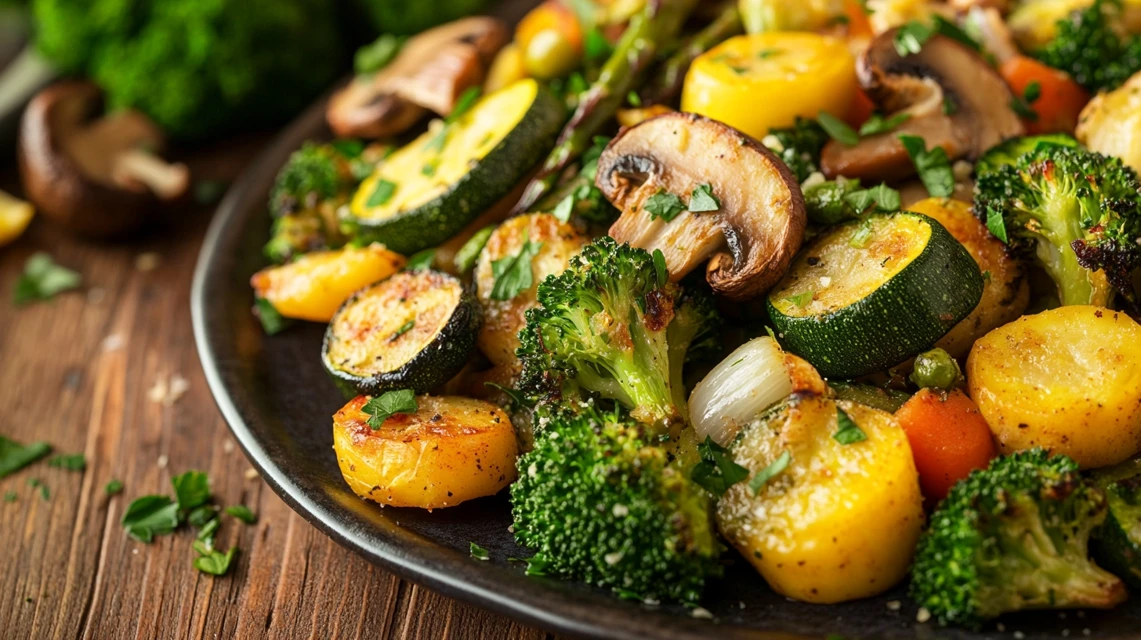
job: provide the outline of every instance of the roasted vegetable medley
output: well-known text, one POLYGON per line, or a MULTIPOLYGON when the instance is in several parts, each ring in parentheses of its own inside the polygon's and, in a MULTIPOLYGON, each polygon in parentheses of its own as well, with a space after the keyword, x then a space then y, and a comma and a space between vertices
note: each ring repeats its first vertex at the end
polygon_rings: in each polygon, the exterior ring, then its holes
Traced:
POLYGON ((923 618, 976 628, 1005 613, 1025 609, 1115 607, 1141 582, 1141 331, 1135 286, 1141 261, 1141 12, 1133 0, 816 0, 810 1, 546 0, 514 27, 488 17, 469 17, 410 36, 387 35, 358 53, 358 75, 329 101, 327 118, 335 140, 307 142, 282 168, 270 197, 269 265, 253 277, 255 311, 270 335, 297 320, 328 323, 320 361, 350 400, 334 417, 334 448, 345 479, 356 494, 383 505, 436 509, 509 490, 516 540, 533 551, 527 571, 585 582, 637 600, 697 604, 735 550, 780 595, 807 602, 833 603, 873 596, 906 581, 923 618))

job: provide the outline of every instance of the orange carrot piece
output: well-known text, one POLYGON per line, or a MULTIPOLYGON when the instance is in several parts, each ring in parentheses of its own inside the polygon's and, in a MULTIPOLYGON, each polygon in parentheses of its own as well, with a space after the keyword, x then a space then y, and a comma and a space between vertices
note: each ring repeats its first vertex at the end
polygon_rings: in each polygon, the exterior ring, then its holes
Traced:
POLYGON ((1081 111, 1091 96, 1065 73, 1026 56, 1014 56, 1000 65, 1000 73, 1016 96, 1023 97, 1032 84, 1037 83, 1037 98, 1027 104, 1037 114, 1037 118, 1023 118, 1028 134, 1035 134, 1059 132, 1073 134, 1081 111))

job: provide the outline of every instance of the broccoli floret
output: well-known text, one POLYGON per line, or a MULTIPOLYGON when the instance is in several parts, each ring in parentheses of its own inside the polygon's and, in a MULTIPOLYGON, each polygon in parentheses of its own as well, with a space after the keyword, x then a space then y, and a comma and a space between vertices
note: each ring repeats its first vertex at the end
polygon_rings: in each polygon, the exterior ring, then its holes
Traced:
POLYGON ((1039 144, 1033 150, 1018 157, 1013 165, 1003 165, 994 170, 980 173, 975 187, 975 210, 994 235, 1022 254, 1033 255, 1055 282, 1062 305, 1085 304, 1108 305, 1115 288, 1129 303, 1134 300, 1130 274, 1141 258, 1141 186, 1135 172, 1119 159, 1081 149, 1039 144))
POLYGON ((1091 92, 1116 89, 1141 68, 1141 37, 1123 37, 1119 33, 1115 24, 1120 22, 1120 3, 1109 0, 1095 0, 1092 4, 1073 13, 1069 18, 1058 21, 1057 35, 1036 56, 1048 65, 1066 72, 1079 84, 1091 92))
POLYGON ((975 171, 979 174, 997 170, 1001 165, 1013 165, 1019 157, 1039 147, 1053 146, 1076 147, 1080 145, 1072 136, 1062 133, 1049 133, 1044 134, 1011 138, 988 149, 976 164, 975 171))
POLYGON ((793 173, 798 182, 802 182, 819 169, 821 151, 829 139, 828 135, 816 120, 797 117, 793 127, 772 129, 762 141, 764 145, 777 154, 793 173))
POLYGON ((656 262, 649 252, 603 237, 586 246, 561 275, 549 277, 537 287, 540 306, 528 311, 517 354, 522 364, 520 389, 536 397, 572 396, 581 389, 624 403, 634 417, 644 422, 667 426, 679 424, 686 414, 682 369, 690 344, 708 344, 706 336, 716 333, 719 318, 712 304, 694 291, 684 294, 681 287, 668 281, 663 259, 656 262))
POLYGON ((696 602, 708 577, 721 575, 719 559, 722 549, 713 525, 711 496, 689 479, 690 457, 673 458, 649 426, 630 418, 622 408, 606 411, 589 402, 539 405, 534 418, 535 448, 518 459, 519 478, 511 487, 515 535, 520 543, 536 550, 530 566, 541 566, 546 572, 646 598, 696 602))
POLYGON ((983 621, 1006 612, 1027 609, 1089 607, 1110 607, 1126 598, 1122 581, 1090 561, 1087 550, 1090 534, 1107 516, 1105 496, 1079 474, 1077 463, 1065 456, 1050 456, 1045 450, 1036 449, 993 460, 987 469, 976 471, 955 486, 931 516, 929 529, 921 538, 912 570, 911 596, 942 624, 951 623, 977 627, 983 621))
POLYGON ((347 53, 338 32, 336 12, 321 0, 33 0, 38 49, 65 73, 87 74, 104 88, 111 108, 134 107, 146 113, 174 138, 197 138, 250 125, 263 127, 279 123, 310 102, 338 76, 347 53))

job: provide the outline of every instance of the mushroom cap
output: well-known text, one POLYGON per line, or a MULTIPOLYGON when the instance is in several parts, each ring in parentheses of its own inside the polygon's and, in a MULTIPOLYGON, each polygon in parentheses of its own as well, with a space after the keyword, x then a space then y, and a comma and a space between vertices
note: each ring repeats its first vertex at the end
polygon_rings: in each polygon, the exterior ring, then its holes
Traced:
MULTIPOLYGON (((19 166, 26 195, 40 213, 76 233, 93 238, 105 238, 117 235, 137 227, 158 200, 145 185, 124 178, 111 159, 135 149, 162 150, 165 141, 161 130, 141 113, 131 110, 120 111, 101 119, 103 104, 101 91, 93 83, 82 81, 64 81, 49 86, 34 97, 25 111, 21 123, 19 147, 19 166)), ((189 185, 189 178, 184 176, 183 192, 189 185)))
POLYGON ((509 30, 501 20, 489 17, 469 17, 430 29, 410 39, 392 62, 374 74, 356 77, 344 88, 331 97, 325 116, 331 129, 339 137, 381 138, 398 134, 410 128, 430 110, 440 115, 450 113, 460 95, 468 88, 481 85, 495 54, 508 42, 509 30))
POLYGON ((898 136, 904 134, 923 136, 929 147, 942 146, 951 160, 962 158, 974 160, 987 149, 1004 140, 1024 133, 1023 123, 1010 107, 1013 96, 1001 77, 978 52, 947 36, 936 34, 926 41, 918 53, 901 56, 893 44, 898 29, 891 29, 877 36, 857 62, 857 77, 867 96, 886 114, 908 113, 912 117, 892 131, 866 137, 852 147, 831 140, 822 151, 821 166, 825 176, 890 180, 905 178, 914 174, 914 167, 898 136), (955 109, 950 115, 944 112, 944 103, 955 109))
POLYGON ((802 242, 807 219, 802 193, 795 178, 778 157, 754 139, 722 123, 695 114, 670 112, 621 130, 600 156, 596 182, 601 191, 623 213, 610 229, 612 238, 650 251, 661 249, 672 281, 679 280, 708 259, 706 278, 716 293, 738 301, 760 296, 780 279, 802 242), (695 188, 707 184, 720 203, 719 210, 699 213, 684 211, 668 222, 643 210, 647 199, 663 190, 688 202, 695 188))

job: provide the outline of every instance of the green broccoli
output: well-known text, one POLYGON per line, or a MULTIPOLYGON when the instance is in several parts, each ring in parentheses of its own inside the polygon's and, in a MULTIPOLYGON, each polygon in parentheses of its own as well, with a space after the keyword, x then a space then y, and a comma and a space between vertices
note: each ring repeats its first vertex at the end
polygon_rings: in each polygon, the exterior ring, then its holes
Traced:
POLYGON ((814 172, 819 171, 820 156, 823 148, 830 138, 816 120, 797 117, 792 127, 771 129, 761 142, 779 156, 792 172, 799 183, 803 182, 814 172))
POLYGON ((276 262, 284 262, 297 254, 313 250, 340 246, 346 241, 337 224, 336 209, 350 198, 354 190, 375 167, 382 148, 368 147, 356 140, 339 140, 328 144, 305 143, 300 150, 294 152, 278 173, 270 193, 269 206, 275 221, 271 239, 265 248, 266 257, 276 262))
POLYGON ((912 571, 911 596, 942 624, 954 623, 974 627, 1002 613, 1026 609, 1089 607, 1109 608, 1125 599, 1124 583, 1089 560, 1087 549, 1091 533, 1106 517, 1106 497, 1079 474, 1077 463, 1065 456, 1051 456, 1043 449, 1033 449, 993 460, 987 469, 972 472, 969 477, 956 485, 932 515, 929 527, 920 540, 912 571))
POLYGON ((1079 143, 1072 136, 1062 133, 1050 133, 1044 134, 1011 138, 988 149, 978 161, 975 166, 976 173, 980 174, 998 170, 1002 165, 1014 165, 1019 157, 1034 150, 1040 146, 1053 146, 1078 147, 1079 143))
POLYGON ((549 277, 537 287, 540 306, 528 311, 517 354, 523 366, 519 388, 534 397, 558 397, 585 390, 623 403, 639 421, 670 427, 683 421, 686 411, 682 369, 693 344, 701 350, 712 345, 720 321, 710 297, 684 290, 668 280, 663 257, 624 244, 620 246, 611 238, 603 237, 586 246, 561 275, 549 277))
POLYGON ((1120 36, 1117 25, 1120 21, 1120 3, 1113 0, 1096 0, 1090 5, 1076 11, 1067 19, 1058 21, 1057 34, 1046 46, 1034 54, 1045 64, 1066 72, 1079 84, 1091 92, 1116 89, 1141 68, 1141 38, 1136 36, 1126 37, 1120 36))
POLYGON ((1135 172, 1119 159, 1081 149, 1052 145, 1037 145, 1008 165, 999 165, 995 170, 980 172, 976 183, 974 209, 995 236, 1023 255, 1034 256, 1055 282, 1062 305, 1083 304, 1108 305, 1115 288, 1131 304, 1134 298, 1130 275, 1141 257, 1141 185, 1135 172))
POLYGON ((535 448, 518 459, 519 478, 511 487, 515 535, 520 543, 537 551, 530 564, 556 575, 614 589, 641 599, 663 599, 692 602, 699 598, 707 578, 721 574, 719 559, 722 549, 713 524, 711 495, 689 479, 691 465, 672 457, 668 446, 661 444, 649 426, 630 418, 622 408, 604 410, 592 403, 541 403, 534 417, 535 448))
POLYGON ((104 88, 111 108, 136 107, 147 114, 172 136, 181 139, 198 138, 245 126, 275 125, 298 111, 329 86, 342 69, 348 53, 338 32, 336 11, 321 0, 33 0, 38 49, 64 73, 88 75, 104 88))

